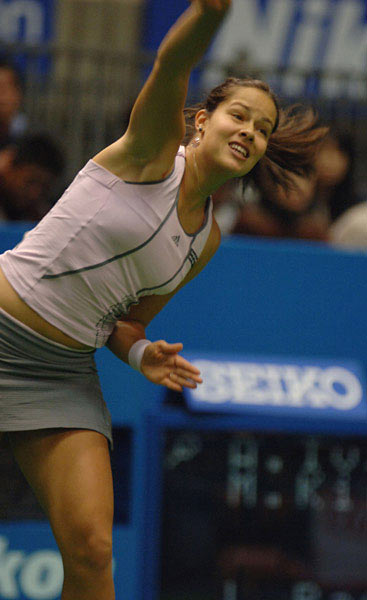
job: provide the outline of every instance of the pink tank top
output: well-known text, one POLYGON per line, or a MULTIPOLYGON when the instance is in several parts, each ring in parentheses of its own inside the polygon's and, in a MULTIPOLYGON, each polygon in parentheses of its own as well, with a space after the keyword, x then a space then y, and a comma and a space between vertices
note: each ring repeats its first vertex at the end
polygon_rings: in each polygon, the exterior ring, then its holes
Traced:
POLYGON ((138 184, 126 182, 91 160, 82 169, 57 203, 35 228, 28 232, 17 246, 0 256, 0 265, 9 281, 21 298, 42 317, 68 335, 84 344, 97 348, 105 344, 118 318, 128 313, 130 307, 146 295, 170 293, 180 284, 200 255, 208 238, 212 223, 212 201, 207 201, 205 222, 199 231, 192 235, 186 233, 180 223, 177 210, 179 191, 185 167, 185 148, 180 146, 172 173, 160 182, 138 184))

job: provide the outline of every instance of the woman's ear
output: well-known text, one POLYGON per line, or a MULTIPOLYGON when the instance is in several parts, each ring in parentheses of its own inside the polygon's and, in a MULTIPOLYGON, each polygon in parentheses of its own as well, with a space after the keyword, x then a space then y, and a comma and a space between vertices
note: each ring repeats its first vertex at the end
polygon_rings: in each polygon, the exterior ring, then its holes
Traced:
POLYGON ((196 113, 195 118, 195 129, 203 134, 205 129, 205 126, 207 122, 208 118, 208 114, 206 110, 205 109, 201 109, 196 113))

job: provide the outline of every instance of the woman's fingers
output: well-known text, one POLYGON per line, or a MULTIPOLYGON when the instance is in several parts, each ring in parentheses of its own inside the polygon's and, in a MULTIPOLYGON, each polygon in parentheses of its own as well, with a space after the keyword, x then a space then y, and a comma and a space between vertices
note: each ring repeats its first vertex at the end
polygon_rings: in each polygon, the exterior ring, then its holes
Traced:
POLYGON ((145 356, 144 374, 152 381, 164 385, 174 391, 181 392, 184 387, 194 389, 203 381, 201 377, 199 369, 178 354, 183 348, 182 343, 175 343, 171 344, 162 339, 153 343, 150 356, 145 356))
POLYGON ((194 375, 200 375, 200 370, 185 359, 181 356, 177 356, 175 360, 175 368, 177 369, 181 369, 187 371, 189 374, 194 375))
POLYGON ((162 380, 162 385, 163 385, 169 389, 176 392, 182 392, 183 390, 183 388, 180 384, 176 383, 168 377, 163 381, 162 380))
POLYGON ((175 373, 171 372, 165 379, 162 383, 170 389, 178 392, 182 392, 184 387, 194 389, 198 386, 194 381, 188 378, 180 376, 175 373))
POLYGON ((176 368, 172 371, 174 375, 183 379, 187 379, 193 381, 197 383, 202 383, 203 380, 200 376, 200 372, 194 372, 188 369, 176 368))
POLYGON ((202 380, 200 376, 181 369, 175 369, 170 372, 168 376, 170 383, 184 387, 195 389, 197 385, 202 383, 202 380))
POLYGON ((181 343, 175 343, 171 344, 163 340, 157 342, 160 351, 165 354, 175 354, 183 350, 183 344, 181 343))
POLYGON ((201 384, 203 381, 200 375, 200 370, 183 357, 177 354, 174 359, 174 363, 172 366, 169 376, 176 383, 184 387, 195 388, 197 387, 197 384, 201 384))
POLYGON ((168 355, 167 364, 173 368, 176 371, 180 370, 180 374, 184 376, 196 376, 200 375, 199 369, 193 365, 188 361, 178 354, 183 348, 182 343, 169 344, 164 341, 159 341, 159 348, 163 355, 168 355))

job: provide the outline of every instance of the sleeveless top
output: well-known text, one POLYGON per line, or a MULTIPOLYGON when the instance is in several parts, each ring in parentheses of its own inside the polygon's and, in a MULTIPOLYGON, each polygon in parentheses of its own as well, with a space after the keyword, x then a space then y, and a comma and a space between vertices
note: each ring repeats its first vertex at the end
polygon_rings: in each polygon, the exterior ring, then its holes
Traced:
POLYGON ((145 183, 126 182, 91 160, 87 163, 51 210, 36 227, 27 233, 18 245, 0 256, 0 265, 10 283, 23 301, 47 321, 81 343, 97 348, 105 344, 119 317, 128 314, 129 308, 145 295, 170 293, 178 286, 198 259, 208 238, 212 224, 212 200, 207 200, 204 224, 194 235, 187 234, 180 223, 177 210, 179 191, 185 167, 185 148, 181 146, 176 156, 174 169, 169 176, 159 182, 145 183))

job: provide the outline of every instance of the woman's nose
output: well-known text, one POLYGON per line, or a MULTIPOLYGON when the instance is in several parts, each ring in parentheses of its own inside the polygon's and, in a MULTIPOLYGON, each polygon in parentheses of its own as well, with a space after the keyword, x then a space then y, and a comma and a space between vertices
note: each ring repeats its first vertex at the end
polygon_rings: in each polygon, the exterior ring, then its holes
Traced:
POLYGON ((247 130, 242 130, 240 133, 241 137, 242 137, 250 141, 250 142, 254 141, 254 132, 249 129, 245 129, 247 130))

